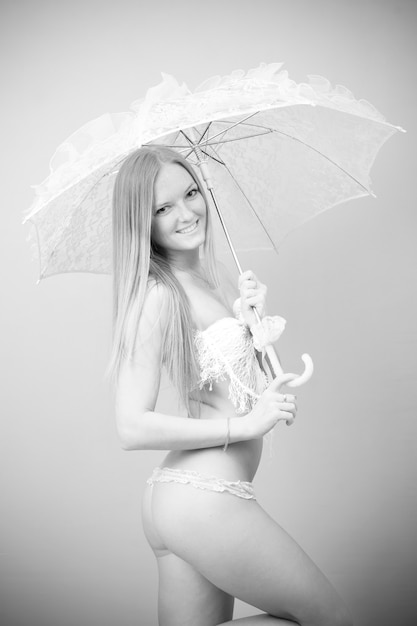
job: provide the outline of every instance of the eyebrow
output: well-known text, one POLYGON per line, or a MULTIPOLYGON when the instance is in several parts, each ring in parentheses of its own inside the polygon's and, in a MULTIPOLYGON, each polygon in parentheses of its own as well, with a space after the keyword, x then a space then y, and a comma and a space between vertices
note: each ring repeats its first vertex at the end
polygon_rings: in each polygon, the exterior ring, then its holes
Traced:
MULTIPOLYGON (((153 208, 157 210, 158 209, 169 204, 171 204, 171 200, 166 200, 166 201, 156 204, 155 203, 153 208)), ((193 180, 192 183, 185 188, 183 193, 185 194, 189 192, 192 187, 198 187, 197 183, 193 180)))

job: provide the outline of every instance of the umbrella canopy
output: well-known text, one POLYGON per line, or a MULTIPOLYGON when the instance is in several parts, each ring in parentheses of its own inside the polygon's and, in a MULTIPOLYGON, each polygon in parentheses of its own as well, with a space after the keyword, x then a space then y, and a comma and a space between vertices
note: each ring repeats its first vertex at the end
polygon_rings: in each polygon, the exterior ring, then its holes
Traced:
POLYGON ((114 180, 121 163, 134 150, 143 145, 154 143, 171 146, 196 163, 203 157, 210 169, 208 175, 214 182, 224 219, 237 250, 266 249, 276 248, 291 230, 323 211, 349 199, 372 194, 369 173, 378 151, 385 141, 400 128, 387 123, 381 114, 365 100, 358 100, 344 87, 333 88, 323 77, 309 76, 309 83, 296 84, 278 64, 263 65, 249 72, 237 71, 226 77, 215 77, 203 83, 192 93, 172 77, 164 75, 161 83, 147 92, 143 100, 134 102, 129 113, 106 114, 82 127, 60 146, 51 160, 49 177, 36 188, 37 197, 25 219, 35 226, 40 267, 40 278, 63 272, 111 273, 111 202, 114 180))

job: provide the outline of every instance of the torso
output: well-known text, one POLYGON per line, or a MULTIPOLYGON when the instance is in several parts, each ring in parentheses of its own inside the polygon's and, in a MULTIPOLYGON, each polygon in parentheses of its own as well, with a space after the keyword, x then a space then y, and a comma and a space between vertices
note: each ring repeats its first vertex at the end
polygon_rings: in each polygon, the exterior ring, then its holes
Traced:
MULTIPOLYGON (((252 481, 260 461, 262 449, 262 438, 254 440, 230 444, 226 454, 221 447, 216 447, 185 451, 171 451, 164 460, 163 465, 173 468, 189 469, 214 475, 230 480, 241 480, 252 481)), ((190 302, 196 329, 202 331, 211 326, 220 319, 233 317, 232 304, 236 296, 227 285, 220 290, 211 290, 208 284, 185 273, 181 277, 181 283, 186 292, 190 302)), ((212 383, 211 388, 207 385, 193 393, 195 400, 195 415, 199 415, 198 419, 223 419, 225 423, 225 439, 227 430, 226 418, 237 416, 236 409, 229 398, 229 380, 212 383)))

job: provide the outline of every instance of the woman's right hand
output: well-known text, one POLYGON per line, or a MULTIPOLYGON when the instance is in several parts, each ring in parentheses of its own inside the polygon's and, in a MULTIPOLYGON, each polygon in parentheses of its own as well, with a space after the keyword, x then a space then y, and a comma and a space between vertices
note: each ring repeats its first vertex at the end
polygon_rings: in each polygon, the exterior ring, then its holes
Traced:
POLYGON ((245 420, 245 424, 250 439, 261 437, 271 430, 280 421, 285 420, 288 425, 292 424, 296 416, 297 408, 295 395, 289 394, 285 394, 281 393, 281 387, 294 378, 294 374, 282 374, 273 380, 268 387, 262 394, 254 408, 247 415, 239 419, 245 420))

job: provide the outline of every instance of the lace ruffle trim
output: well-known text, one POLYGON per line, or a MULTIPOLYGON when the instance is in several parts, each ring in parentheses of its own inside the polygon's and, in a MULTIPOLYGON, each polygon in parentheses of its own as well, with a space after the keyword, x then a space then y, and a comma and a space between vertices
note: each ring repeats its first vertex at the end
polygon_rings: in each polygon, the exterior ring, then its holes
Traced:
POLYGON ((256 350, 260 351, 264 350, 266 346, 273 343, 279 339, 286 326, 286 320, 279 316, 266 316, 258 323, 251 326, 250 330, 253 337, 253 343, 256 350))
POLYGON ((308 83, 297 83, 290 79, 286 70, 282 70, 282 63, 263 64, 249 71, 238 70, 225 77, 216 76, 203 82, 192 93, 183 82, 181 86, 174 77, 163 74, 161 83, 147 91, 145 97, 132 103, 130 111, 111 114, 107 113, 89 122, 76 131, 59 146, 50 162, 50 175, 39 185, 34 186, 37 197, 27 214, 26 221, 33 216, 50 201, 98 169, 108 165, 109 173, 133 150, 156 138, 179 129, 194 126, 205 121, 281 106, 300 104, 319 105, 385 123, 385 118, 367 100, 357 100, 347 88, 339 85, 333 88, 328 80, 320 76, 310 75, 308 83))
MULTIPOLYGON (((285 329, 286 321, 282 316, 266 316, 261 319, 261 321, 252 325, 250 329, 253 339, 253 343, 256 350, 263 351, 266 346, 273 343, 278 340, 285 329)), ((243 324, 246 324, 241 311, 241 301, 239 297, 233 304, 233 311, 237 319, 243 324)))
POLYGON ((200 366, 200 390, 207 384, 211 389, 213 383, 229 379, 229 398, 239 414, 245 413, 253 408, 260 395, 267 385, 267 378, 260 368, 256 358, 252 337, 249 329, 233 317, 220 320, 204 331, 196 331, 194 339, 200 366))
POLYGON ((157 467, 153 472, 147 483, 151 485, 156 482, 163 483, 167 483, 174 482, 182 484, 188 484, 198 489, 219 492, 227 492, 246 499, 255 499, 253 487, 251 483, 244 481, 229 481, 212 476, 207 475, 191 470, 178 470, 164 467, 164 468, 157 467))

